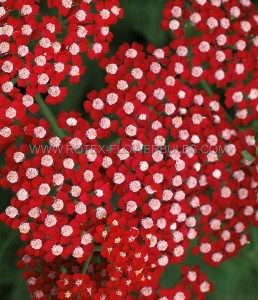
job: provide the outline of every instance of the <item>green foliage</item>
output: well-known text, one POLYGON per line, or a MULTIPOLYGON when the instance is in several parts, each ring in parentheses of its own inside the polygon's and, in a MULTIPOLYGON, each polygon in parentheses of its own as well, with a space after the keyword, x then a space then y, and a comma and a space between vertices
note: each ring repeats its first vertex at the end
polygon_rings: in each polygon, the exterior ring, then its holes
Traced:
POLYGON ((129 28, 129 30, 134 31, 140 35, 142 35, 147 43, 152 43, 159 47, 165 45, 168 37, 168 33, 160 31, 161 25, 162 14, 166 1, 167 0, 141 0, 143 1, 135 0, 128 1, 123 1, 122 4, 125 10, 125 23, 129 28))
POLYGON ((0 283, 0 300, 16 300, 20 299, 23 300, 27 300, 30 298, 27 291, 25 282, 22 278, 22 272, 16 268, 16 263, 18 259, 16 256, 16 252, 22 245, 19 239, 19 234, 2 224, 0 224, 0 242, 1 240, 0 249, 0 272, 1 276, 0 283))
POLYGON ((251 162, 252 162, 256 159, 246 150, 243 150, 242 153, 243 157, 247 160, 251 162))

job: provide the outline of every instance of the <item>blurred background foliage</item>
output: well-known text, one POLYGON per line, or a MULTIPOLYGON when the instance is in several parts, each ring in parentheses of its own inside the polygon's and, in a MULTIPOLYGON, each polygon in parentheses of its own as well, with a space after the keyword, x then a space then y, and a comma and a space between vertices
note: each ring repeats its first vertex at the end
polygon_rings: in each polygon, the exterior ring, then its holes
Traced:
MULTIPOLYGON (((242 250, 238 256, 224 263, 217 268, 210 267, 203 263, 200 257, 195 257, 189 254, 186 262, 190 265, 198 264, 202 271, 207 273, 209 280, 213 281, 215 292, 208 296, 209 300, 258 300, 258 229, 253 229, 251 233, 251 243, 242 250)), ((171 35, 167 32, 160 31, 160 24, 162 16, 162 11, 167 0, 120 0, 125 11, 125 18, 112 28, 114 35, 114 39, 111 44, 110 55, 114 53, 123 42, 131 43, 135 41, 145 45, 151 43, 159 47, 167 45, 171 39, 171 35)), ((16 268, 17 257, 16 252, 22 244, 19 240, 19 235, 4 225, 0 223, 0 300, 29 300, 30 297, 27 291, 25 282, 22 278, 22 272, 16 268)), ((74 110, 83 112, 83 102, 88 92, 94 89, 98 90, 105 87, 103 70, 99 69, 96 61, 89 61, 86 57, 84 62, 87 66, 87 72, 83 75, 79 84, 70 86, 68 81, 64 84, 70 87, 68 95, 64 102, 51 109, 56 114, 61 111, 67 111, 74 110)), ((161 278, 161 287, 171 287, 177 282, 182 264, 169 266, 161 278)), ((0 190, 1 195, 0 206, 1 213, 7 207, 12 194, 10 191, 0 190)), ((52 13, 46 6, 46 1, 41 1, 41 15, 52 13)), ((4 152, 0 156, 0 165, 4 167, 4 152)), ((258 132, 258 120, 251 126, 258 132)), ((258 0, 254 0, 255 3, 258 7, 258 0)))

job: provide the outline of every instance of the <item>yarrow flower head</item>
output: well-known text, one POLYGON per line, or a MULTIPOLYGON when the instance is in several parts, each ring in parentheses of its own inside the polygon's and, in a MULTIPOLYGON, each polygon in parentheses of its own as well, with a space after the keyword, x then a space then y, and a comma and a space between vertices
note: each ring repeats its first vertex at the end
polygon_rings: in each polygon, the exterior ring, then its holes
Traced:
POLYGON ((226 94, 225 105, 229 108, 235 107, 233 113, 235 117, 234 122, 240 125, 246 125, 251 121, 257 118, 258 107, 257 96, 257 82, 256 84, 257 72, 255 65, 258 45, 257 40, 257 11, 254 4, 250 1, 201 1, 191 0, 191 7, 187 6, 185 1, 169 0, 163 14, 162 29, 172 31, 176 39, 170 45, 171 49, 175 50, 182 66, 184 66, 181 76, 193 84, 208 81, 209 84, 226 89, 226 94), (234 86, 231 85, 234 80, 234 86))
POLYGON ((1 37, 0 50, 1 59, 0 68, 0 76, 1 92, 7 95, 17 98, 17 90, 14 82, 20 87, 25 88, 28 95, 34 96, 38 93, 47 93, 46 102, 50 104, 54 104, 62 101, 66 95, 66 88, 60 86, 65 79, 69 77, 70 83, 75 83, 79 81, 81 75, 85 73, 86 67, 83 63, 82 56, 85 52, 90 59, 100 59, 109 51, 109 43, 112 39, 113 35, 110 31, 110 26, 116 23, 123 15, 123 9, 121 8, 118 0, 110 0, 101 2, 93 0, 85 1, 60 0, 56 1, 47 1, 48 10, 58 9, 58 15, 53 17, 47 16, 39 17, 39 1, 3 1, 2 12, 0 15, 0 33, 1 37), (18 18, 13 17, 17 14, 18 18))

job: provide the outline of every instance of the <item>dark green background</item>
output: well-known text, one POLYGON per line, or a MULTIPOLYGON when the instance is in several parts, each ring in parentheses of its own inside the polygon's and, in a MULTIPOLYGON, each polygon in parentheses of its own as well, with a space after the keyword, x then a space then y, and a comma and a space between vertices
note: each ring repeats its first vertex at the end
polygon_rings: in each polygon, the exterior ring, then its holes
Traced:
MULTIPOLYGON (((188 256, 187 261, 190 265, 197 264, 201 267, 201 270, 207 272, 209 279, 214 282, 215 288, 215 292, 207 297, 208 299, 215 300, 254 300, 258 299, 258 229, 252 229, 252 243, 239 253, 239 255, 217 268, 212 268, 205 265, 199 257, 188 256)), ((124 42, 130 43, 136 41, 145 45, 152 43, 158 46, 163 46, 169 43, 170 37, 169 33, 160 31, 160 24, 162 13, 166 0, 121 0, 122 6, 125 10, 125 18, 119 21, 118 25, 112 28, 115 37, 111 45, 111 53, 114 53, 119 46, 124 42)), ((0 300, 29 300, 30 297, 26 290, 25 281, 22 280, 22 273, 16 269, 16 252, 22 244, 19 241, 18 233, 14 232, 1 223, 0 226, 0 300)), ((58 105, 52 110, 55 114, 64 110, 68 111, 71 110, 83 111, 82 105, 87 93, 93 89, 99 89, 105 86, 104 81, 104 75, 103 71, 99 69, 96 61, 89 61, 85 59, 88 69, 85 75, 82 77, 79 85, 69 86, 69 94, 64 103, 58 105)), ((171 287, 178 279, 180 266, 170 266, 165 273, 161 280, 162 287, 171 287)), ((1 197, 0 202, 0 211, 3 211, 8 204, 12 193, 0 190, 1 197)), ((49 14, 50 12, 44 4, 41 8, 41 14, 49 14)), ((3 159, 4 153, 1 154, 0 160, 2 167, 4 164, 3 159)), ((257 130, 257 122, 251 126, 257 130)))

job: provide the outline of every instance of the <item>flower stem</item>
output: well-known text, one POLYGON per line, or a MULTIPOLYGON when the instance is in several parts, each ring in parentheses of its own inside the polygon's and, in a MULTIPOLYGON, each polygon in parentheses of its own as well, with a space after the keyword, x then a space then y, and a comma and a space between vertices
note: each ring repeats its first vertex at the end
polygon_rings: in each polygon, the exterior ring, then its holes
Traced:
POLYGON ((92 253, 85 262, 83 266, 81 274, 83 275, 86 274, 89 264, 94 252, 100 252, 102 251, 102 247, 100 246, 94 246, 93 252, 92 253))
POLYGON ((18 76, 14 78, 10 81, 15 85, 18 81, 19 77, 18 76))
POLYGON ((102 247, 100 246, 94 246, 94 252, 101 252, 102 251, 102 247))
POLYGON ((40 108, 42 113, 44 116, 50 123, 55 135, 61 138, 65 137, 65 134, 62 129, 60 129, 58 125, 55 117, 46 103, 40 94, 35 95, 35 99, 40 108))
POLYGON ((83 275, 86 274, 90 261, 92 257, 93 253, 90 255, 89 256, 87 260, 86 260, 83 266, 81 274, 83 275))
POLYGON ((225 107, 224 110, 226 117, 230 123, 236 127, 236 125, 234 125, 234 120, 233 119, 225 107))
POLYGON ((200 80, 200 83, 203 88, 209 96, 211 96, 213 92, 211 87, 210 86, 206 81, 202 80, 200 80))

